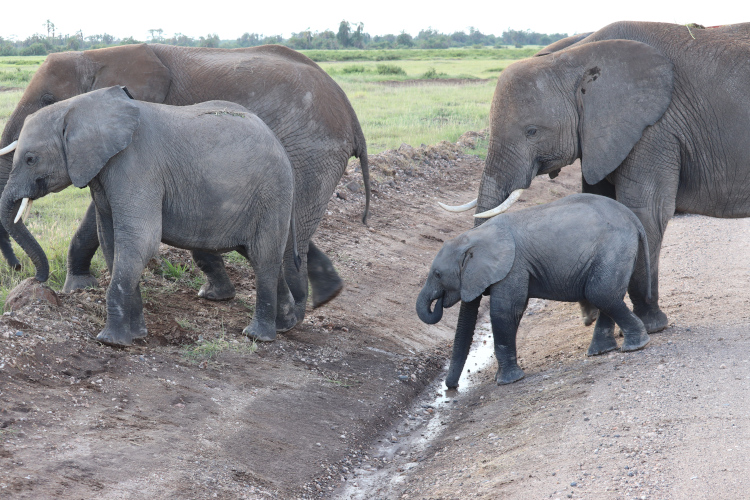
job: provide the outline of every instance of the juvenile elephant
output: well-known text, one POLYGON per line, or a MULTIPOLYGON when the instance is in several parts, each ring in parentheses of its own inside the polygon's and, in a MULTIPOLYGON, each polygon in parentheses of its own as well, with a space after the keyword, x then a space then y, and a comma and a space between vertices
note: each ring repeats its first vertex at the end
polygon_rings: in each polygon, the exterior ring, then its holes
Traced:
MULTIPOLYGON (((570 301, 588 300, 601 310, 587 355, 597 355, 617 348, 613 325, 618 324, 624 333, 623 351, 642 349, 649 341, 645 326, 623 301, 629 281, 637 263, 649 271, 649 254, 645 231, 637 217, 626 207, 609 198, 587 194, 575 194, 551 203, 499 216, 445 243, 433 261, 427 280, 417 300, 416 311, 423 322, 433 324, 441 320, 443 307, 450 307, 460 300, 466 303, 478 302, 485 291, 489 291, 491 321, 498 367, 496 382, 504 385, 521 379, 524 374, 517 364, 516 337, 517 329, 530 298, 570 301)), ((470 348, 476 320, 474 315, 469 325, 458 325, 446 386, 456 388, 470 348)))
MULTIPOLYGON (((84 51, 50 54, 33 77, 6 125, 0 140, 0 147, 11 151, 20 133, 25 117, 47 105, 87 92, 116 85, 125 85, 137 100, 183 106, 213 100, 223 100, 238 103, 253 112, 273 130, 287 151, 295 176, 295 209, 298 247, 302 263, 298 270, 294 262, 291 246, 286 249, 285 258, 286 279, 295 298, 298 321, 304 319, 309 275, 313 307, 320 306, 335 297, 344 285, 327 256, 312 244, 311 238, 325 213, 327 204, 352 155, 360 159, 366 195, 365 221, 369 206, 370 192, 366 142, 356 115, 342 89, 314 62, 296 51, 277 45, 232 50, 183 47, 155 44, 140 44, 84 51)), ((65 291, 97 285, 90 273, 90 264, 98 245, 93 204, 70 244, 65 291)), ((235 290, 226 273, 221 257, 195 250, 193 256, 196 263, 206 274, 208 280, 198 295, 216 301, 233 298, 235 290)), ((4 229, 0 226, 0 249, 12 268, 19 265, 4 229)), ((12 166, 12 155, 0 156, 0 192, 4 187, 12 166)))
MULTIPOLYGON (((660 331, 669 321, 658 305, 658 266, 663 235, 675 211, 730 218, 750 216, 750 75, 750 24, 740 24, 711 29, 699 29, 667 23, 616 22, 574 43, 549 46, 536 57, 512 64, 499 75, 490 113, 491 134, 484 172, 478 189, 477 212, 485 211, 503 202, 514 190, 528 187, 535 175, 552 174, 580 158, 584 191, 613 197, 633 211, 641 221, 648 237, 652 273, 639 264, 627 289, 635 312, 650 332, 660 331)), ((478 303, 463 304, 460 315, 465 321, 475 315, 478 303)))
POLYGON ((256 116, 235 103, 216 101, 182 107, 133 101, 121 87, 109 87, 51 105, 28 117, 20 134, 11 174, 0 201, 0 220, 37 266, 37 280, 46 281, 48 272, 45 254, 19 219, 28 202, 69 186, 90 187, 95 207, 98 236, 112 278, 107 293, 107 323, 97 338, 108 345, 126 346, 147 334, 138 282, 145 265, 158 251, 159 242, 213 254, 236 250, 248 259, 255 270, 257 295, 255 317, 243 333, 262 340, 274 340, 277 330, 290 329, 296 322, 293 297, 283 277, 283 258, 288 239, 294 244, 293 223, 294 177, 286 152, 271 130, 256 116))

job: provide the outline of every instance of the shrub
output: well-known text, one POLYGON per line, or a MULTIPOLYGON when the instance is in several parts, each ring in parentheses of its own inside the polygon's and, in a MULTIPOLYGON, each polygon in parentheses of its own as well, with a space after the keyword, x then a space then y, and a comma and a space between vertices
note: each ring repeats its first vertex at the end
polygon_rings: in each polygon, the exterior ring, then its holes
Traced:
POLYGON ((423 79, 433 79, 440 78, 448 75, 444 74, 446 73, 439 72, 433 67, 429 67, 426 72, 421 75, 420 78, 423 79))
POLYGON ((381 75, 406 75, 406 72, 399 66, 391 64, 378 64, 376 67, 376 72, 381 75))
POLYGON ((359 73, 363 73, 367 72, 365 66, 361 65, 348 65, 350 66, 345 66, 341 68, 341 72, 345 74, 359 73))

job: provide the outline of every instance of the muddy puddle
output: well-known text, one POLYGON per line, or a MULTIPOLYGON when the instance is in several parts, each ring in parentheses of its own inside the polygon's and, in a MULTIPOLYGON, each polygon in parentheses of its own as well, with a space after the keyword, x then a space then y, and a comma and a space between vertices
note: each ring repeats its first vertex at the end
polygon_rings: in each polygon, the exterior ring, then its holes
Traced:
POLYGON ((415 400, 414 404, 402 415, 403 419, 379 438, 371 451, 372 456, 365 455, 364 466, 349 470, 342 470, 344 483, 332 497, 344 500, 361 500, 377 498, 390 498, 404 481, 406 472, 418 467, 425 458, 434 442, 441 434, 458 403, 480 384, 492 383, 497 367, 494 356, 491 326, 486 313, 481 319, 476 329, 471 350, 456 390, 447 389, 444 382, 448 366, 448 361, 443 371, 415 400))

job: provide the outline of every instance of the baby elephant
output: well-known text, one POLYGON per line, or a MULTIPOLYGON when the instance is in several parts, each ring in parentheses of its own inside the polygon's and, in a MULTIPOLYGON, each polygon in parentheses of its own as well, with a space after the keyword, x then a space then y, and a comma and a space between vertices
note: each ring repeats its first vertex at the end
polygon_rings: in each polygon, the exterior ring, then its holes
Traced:
MULTIPOLYGON (((619 325, 624 335, 623 351, 642 349, 650 340, 642 321, 628 309, 623 300, 637 261, 650 273, 649 254, 645 232, 639 220, 628 208, 609 198, 586 194, 576 194, 551 203, 499 216, 445 243, 435 258, 426 282, 417 300, 417 313, 422 321, 431 325, 441 320, 443 307, 450 307, 460 300, 469 302, 480 299, 487 290, 490 296, 490 312, 498 369, 495 382, 505 384, 520 380, 525 375, 516 362, 516 332, 530 297, 562 301, 587 300, 601 310, 587 355, 597 355, 617 348, 613 324, 619 325)), ((474 333, 476 316, 470 325, 458 325, 446 386, 456 388, 474 333)))
POLYGON ((39 281, 47 280, 47 258, 31 234, 17 221, 28 202, 72 185, 81 188, 89 185, 95 205, 98 237, 112 279, 107 292, 107 321, 97 338, 107 345, 126 346, 147 334, 138 282, 145 265, 158 251, 160 241, 181 248, 217 253, 235 250, 248 259, 255 270, 257 295, 254 319, 243 333, 264 340, 274 340, 277 331, 295 326, 294 302, 283 276, 282 263, 287 242, 296 249, 292 211, 294 187, 290 162, 280 142, 264 123, 246 109, 234 103, 215 101, 184 107, 162 105, 132 100, 122 86, 99 90, 50 105, 28 117, 19 136, 12 172, 0 202, 0 221, 34 261, 39 281))

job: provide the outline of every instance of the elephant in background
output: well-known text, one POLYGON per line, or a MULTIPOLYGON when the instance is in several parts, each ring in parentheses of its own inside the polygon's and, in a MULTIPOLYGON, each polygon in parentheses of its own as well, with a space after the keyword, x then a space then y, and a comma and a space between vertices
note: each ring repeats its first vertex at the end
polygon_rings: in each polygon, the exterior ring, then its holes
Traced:
MULTIPOLYGON (((525 375, 517 363, 516 338, 517 330, 530 298, 569 301, 587 300, 601 310, 587 355, 598 355, 617 348, 613 325, 620 325, 624 336, 622 352, 642 349, 650 340, 642 321, 629 310, 623 300, 637 261, 649 272, 649 255, 645 231, 636 216, 624 206, 609 198, 588 194, 575 194, 553 202, 497 217, 445 243, 433 261, 427 280, 417 300, 416 310, 421 320, 431 325, 441 320, 443 307, 451 307, 460 300, 467 304, 478 303, 483 293, 489 291, 491 321, 498 367, 496 382, 504 385, 520 379, 525 375)), ((457 329, 446 386, 456 388, 468 354, 474 333, 474 325, 457 329)))
MULTIPOLYGON (((667 327, 668 319, 659 307, 658 267, 662 240, 668 221, 676 211, 720 217, 745 217, 750 215, 750 158, 746 146, 750 140, 750 23, 710 29, 690 29, 682 25, 640 22, 617 22, 563 48, 553 46, 540 52, 539 56, 512 64, 500 74, 491 106, 489 149, 477 199, 477 212, 486 211, 503 202, 515 190, 528 187, 535 175, 553 173, 580 158, 583 177, 583 191, 613 197, 633 211, 643 224, 648 238, 652 273, 639 264, 631 279, 628 290, 636 314, 651 333, 667 327)), ((479 305, 478 301, 462 304, 459 325, 470 323, 479 305)))
POLYGON ((138 279, 149 260, 158 253, 159 242, 214 254, 235 250, 247 258, 255 269, 257 297, 254 318, 243 333, 264 341, 274 340, 277 330, 288 330, 297 323, 293 297, 283 276, 283 259, 288 240, 296 250, 292 210, 294 199, 294 176, 287 154, 275 135, 260 119, 237 104, 224 101, 211 101, 191 106, 177 107, 132 100, 122 87, 111 87, 52 104, 28 117, 19 137, 13 168, 0 201, 0 220, 28 254, 37 268, 37 280, 46 281, 48 272, 46 257, 36 241, 19 220, 27 202, 71 186, 90 186, 96 211, 98 236, 111 278, 106 300, 108 320, 96 339, 108 345, 127 346, 147 334, 138 279))
MULTIPOLYGON (((304 55, 282 46, 271 45, 244 49, 214 49, 140 44, 84 51, 50 54, 33 77, 3 131, 0 146, 11 151, 20 133, 25 118, 45 106, 87 92, 116 85, 125 85, 137 100, 183 106, 211 100, 224 100, 240 104, 255 114, 272 129, 287 151, 295 175, 295 214, 297 226, 297 244, 302 264, 297 270, 291 244, 285 252, 285 275, 295 299, 298 321, 304 318, 310 276, 314 308, 336 297, 344 285, 327 256, 310 241, 324 213, 328 202, 352 155, 360 159, 366 195, 365 222, 369 208, 370 192, 366 142, 356 115, 342 89, 316 64, 304 55)), ((98 244, 93 203, 70 244, 65 291, 97 285, 90 273, 90 264, 98 244)), ((235 292, 220 257, 195 249, 192 254, 196 263, 206 274, 208 280, 198 294, 213 301, 232 298, 235 292)), ((12 268, 19 266, 6 232, 0 227, 0 249, 12 268)), ((13 155, 0 156, 0 191, 4 188, 13 164, 13 155)))

